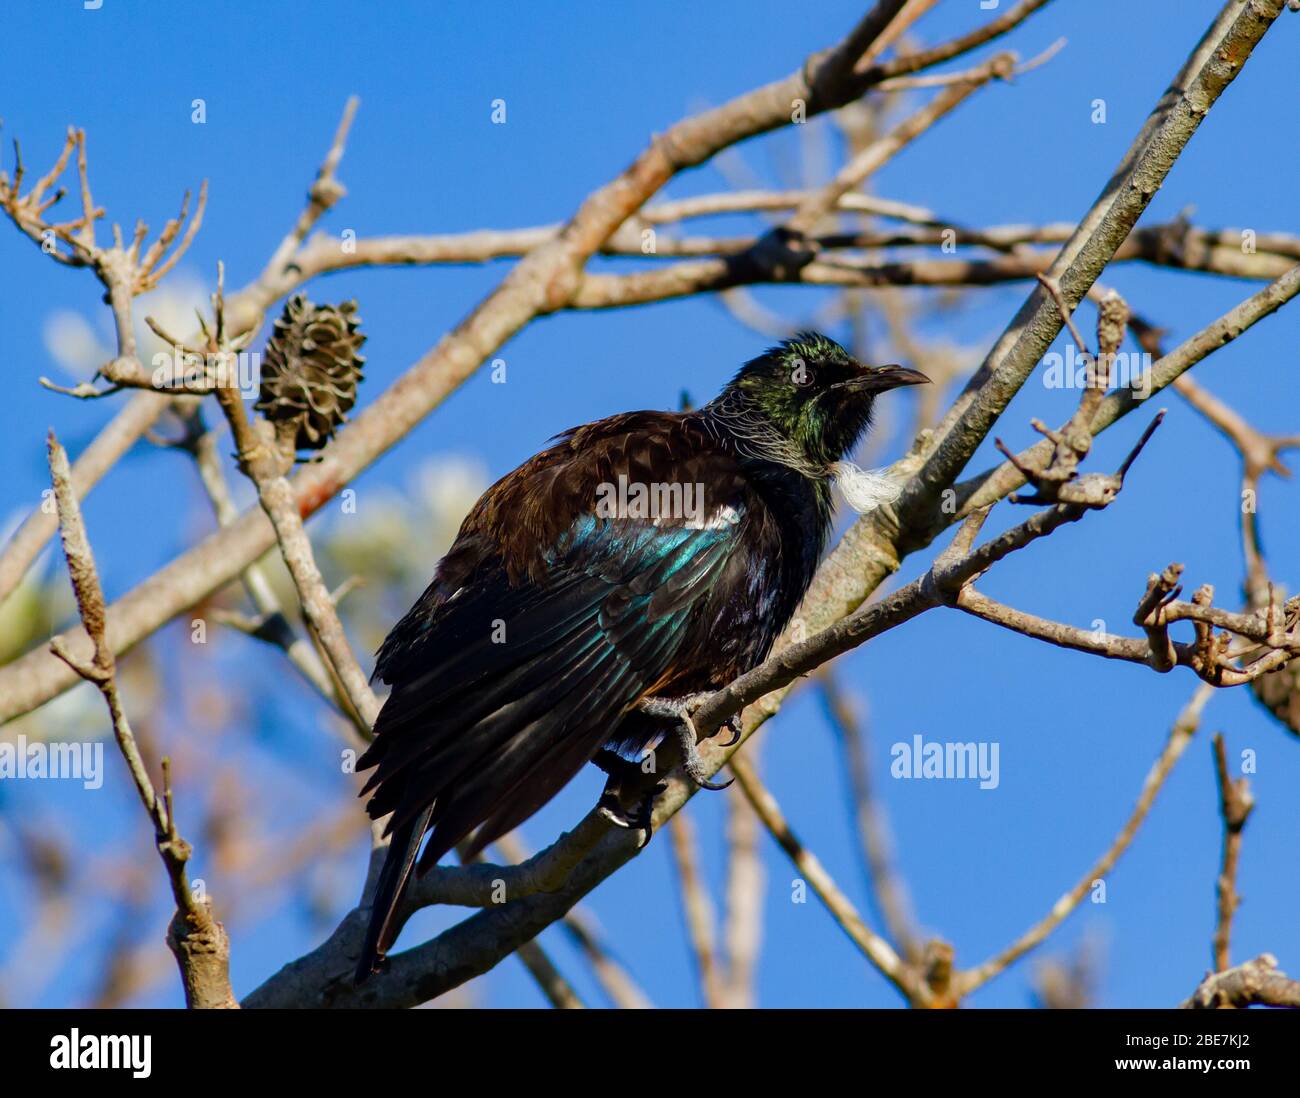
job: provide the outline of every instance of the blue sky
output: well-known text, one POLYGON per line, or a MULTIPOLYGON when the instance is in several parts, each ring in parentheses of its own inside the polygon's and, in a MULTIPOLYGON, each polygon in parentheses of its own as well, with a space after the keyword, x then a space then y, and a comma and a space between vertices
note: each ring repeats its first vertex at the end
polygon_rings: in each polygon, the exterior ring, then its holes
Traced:
MULTIPOLYGON (((33 171, 53 161, 68 123, 87 129, 95 198, 116 220, 162 225, 186 188, 211 180, 206 221, 182 270, 209 281, 220 258, 235 286, 254 276, 292 221, 349 93, 363 101, 340 173, 350 192, 325 225, 363 236, 535 225, 561 219, 677 117, 787 73, 851 26, 864 4, 713 3, 520 5, 141 3, 107 0, 94 12, 73 3, 14 3, 7 11, 4 55, 0 116, 33 171), (490 124, 491 101, 507 100, 508 124, 490 124), (206 124, 190 123, 193 99, 206 100, 206 124)), ((898 848, 923 923, 956 945, 959 965, 984 959, 1038 918, 1111 841, 1194 680, 1057 651, 950 612, 931 612, 840 662, 841 680, 869 704, 876 772, 887 770, 890 744, 912 738, 998 741, 1002 784, 984 792, 967 783, 881 781, 898 848)), ((878 173, 876 190, 973 225, 1078 219, 1101 188, 1149 111, 1220 5, 1202 0, 1056 2, 1005 41, 1027 58, 1064 35, 1069 45, 1049 64, 1009 85, 986 89, 878 173), (1095 98, 1107 101, 1106 124, 1089 121, 1095 98)), ((1212 699, 1204 727, 1109 886, 1105 905, 1085 903, 1047 947, 1059 950, 1088 933, 1104 941, 1103 1005, 1159 1006, 1182 999, 1207 967, 1219 839, 1208 733, 1223 728, 1232 749, 1258 752, 1257 809, 1247 830, 1234 956, 1276 952, 1284 968, 1300 969, 1295 923, 1300 748, 1239 689, 1212 699)), ((408 468, 436 454, 472 457, 495 479, 567 426, 632 407, 674 407, 682 390, 707 398, 764 342, 706 298, 630 310, 554 316, 531 326, 505 348, 509 384, 474 378, 359 480, 358 491, 405 483, 408 468)), ((1056 619, 1124 631, 1149 572, 1179 559, 1190 583, 1214 582, 1224 605, 1237 601, 1237 457, 1172 393, 1169 416, 1115 506, 1008 560, 981 584, 986 593, 1056 619)), ((1296 17, 1284 15, 1193 140, 1145 217, 1150 224, 1190 207, 1198 225, 1294 231, 1294 138, 1282 115, 1294 96, 1296 17)), ((49 316, 65 309, 102 321, 94 276, 56 267, 7 225, 0 230, 0 318, 8 391, 0 422, 0 522, 31 507, 47 483, 42 435, 53 424, 74 455, 110 417, 120 401, 75 402, 38 388, 37 376, 58 373, 41 333, 49 316)), ((369 340, 364 401, 375 397, 503 277, 501 262, 485 266, 344 273, 311 287, 317 299, 359 298, 369 340)), ((138 447, 85 508, 109 596, 123 593, 194 540, 203 512, 172 456, 138 447)), ((769 894, 759 999, 765 1006, 891 1005, 897 1001, 815 902, 791 904, 789 866, 768 843, 769 894)), ((763 769, 793 824, 857 902, 864 903, 833 739, 811 694, 794 700, 764 734, 763 769)), ((612 943, 659 1006, 697 1001, 664 839, 590 898, 612 943)), ((1297 316, 1284 310, 1197 370, 1197 377, 1266 430, 1295 433, 1297 316)), ((1105 276, 1138 309, 1182 339, 1257 288, 1253 283, 1123 266, 1105 276)), ((234 928, 233 980, 241 994, 320 938, 293 905, 273 917, 234 928)), ((936 335, 987 348, 1025 297, 1023 285, 983 290, 936 335)), ((1286 582, 1299 529, 1296 486, 1273 478, 1264 484, 1261 519, 1276 578, 1286 582)), ((1027 444, 1029 417, 1063 420, 1075 397, 1030 383, 998 427, 1011 445, 1027 444)), ((524 829, 534 847, 577 818, 600 785, 593 771, 524 829)), ((140 828, 121 829, 122 797, 67 803, 67 810, 152 859, 140 828)), ((540 996, 513 959, 485 978, 491 1005, 535 1005, 540 996)), ((747 165, 775 186, 795 147, 784 132, 742 146, 747 165)), ((918 28, 927 43, 989 18, 974 0, 949 0, 918 28)), ((720 800, 704 793, 691 804, 711 872, 720 868, 720 800)), ((975 1006, 1025 1005, 1028 967, 1024 964, 974 997, 975 1006)), ((312 705, 276 709, 287 741, 320 753, 312 705)), ((817 290, 769 287, 758 299, 797 318, 825 301, 817 290)), ((1098 442, 1095 468, 1112 468, 1141 430, 1133 418, 1098 442)), ((723 190, 728 182, 709 165, 672 181, 667 195, 723 190)), ((563 938, 545 936, 566 971, 590 990, 563 938)), ((0 952, 20 914, 0 892, 0 952)), ((179 989, 168 981, 147 1002, 179 1003, 179 989)), ((71 977, 50 990, 50 1005, 76 994, 71 977)), ((296 780, 310 784, 315 760, 304 758, 296 780)), ((991 444, 972 462, 972 472, 993 463, 991 444)), ((921 555, 906 563, 903 580, 925 567, 921 555)))

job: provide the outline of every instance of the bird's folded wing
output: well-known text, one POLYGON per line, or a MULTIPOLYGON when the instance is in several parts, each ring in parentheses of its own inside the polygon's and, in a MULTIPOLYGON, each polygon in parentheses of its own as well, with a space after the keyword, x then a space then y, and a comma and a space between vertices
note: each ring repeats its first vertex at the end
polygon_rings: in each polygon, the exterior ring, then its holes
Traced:
POLYGON ((739 497, 727 503, 727 521, 674 525, 580 515, 549 553, 545 581, 510 582, 503 568, 477 575, 473 584, 451 594, 419 630, 411 629, 401 656, 383 668, 394 687, 376 726, 377 738, 359 765, 376 767, 365 788, 376 792, 368 807, 373 819, 392 812, 389 829, 401 827, 433 802, 432 837, 421 864, 431 864, 477 828, 473 846, 479 848, 520 823, 554 795, 601 747, 626 709, 654 687, 668 671, 699 600, 706 597, 740 546, 744 502, 739 497))

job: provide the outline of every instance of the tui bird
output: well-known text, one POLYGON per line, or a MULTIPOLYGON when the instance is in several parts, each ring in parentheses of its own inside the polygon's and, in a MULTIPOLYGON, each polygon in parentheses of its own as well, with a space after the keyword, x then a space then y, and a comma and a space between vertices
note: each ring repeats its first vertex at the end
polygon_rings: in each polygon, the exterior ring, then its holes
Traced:
POLYGON ((371 819, 388 816, 389 849, 378 882, 357 980, 377 970, 394 935, 394 913, 426 832, 431 832, 418 866, 422 872, 464 841, 466 860, 542 808, 588 761, 640 758, 675 726, 690 777, 705 783, 689 717, 692 701, 759 664, 798 606, 823 551, 832 517, 831 478, 845 469, 866 476, 842 460, 870 424, 874 397, 883 390, 929 381, 922 373, 898 366, 865 367, 825 335, 802 333, 745 364, 717 398, 694 412, 628 412, 569 430, 551 446, 496 482, 474 506, 427 589, 379 649, 375 676, 392 687, 358 768, 374 770, 364 787, 371 819))

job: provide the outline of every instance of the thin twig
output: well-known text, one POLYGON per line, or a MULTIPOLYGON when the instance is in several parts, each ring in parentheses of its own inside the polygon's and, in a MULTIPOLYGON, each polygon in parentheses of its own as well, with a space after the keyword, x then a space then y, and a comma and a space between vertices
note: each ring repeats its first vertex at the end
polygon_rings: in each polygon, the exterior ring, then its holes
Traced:
MULTIPOLYGON (((316 565, 312 547, 286 475, 293 465, 293 454, 282 449, 272 427, 264 420, 250 421, 236 379, 231 377, 215 392, 236 444, 240 468, 256 487, 262 508, 272 523, 281 554, 295 586, 303 612, 313 635, 323 650, 349 704, 363 723, 358 728, 372 729, 379 712, 379 703, 351 648, 333 598, 316 565)), ((224 313, 220 275, 215 308, 215 333, 207 350, 214 354, 223 354, 224 313)))
POLYGON ((724 1004, 734 1009, 753 1008, 756 1004, 756 979, 762 929, 765 876, 758 845, 760 831, 758 817, 739 790, 727 793, 727 874, 725 890, 724 941, 726 952, 724 980, 724 1004))
POLYGON ((1148 773, 1133 811, 1105 853, 1080 879, 1077 884, 1058 899, 1044 918, 1037 922, 1005 949, 985 962, 957 974, 953 979, 960 998, 965 997, 999 974, 1046 939, 1075 909, 1096 885, 1109 874, 1118 860, 1129 847, 1146 817, 1156 797, 1199 725, 1201 712, 1213 691, 1209 686, 1201 684, 1172 726, 1164 747, 1148 773))
POLYGON ((1256 1005, 1278 1007, 1300 1008, 1300 981, 1290 979, 1277 968, 1277 958, 1266 953, 1227 971, 1208 974, 1190 998, 1180 1005, 1185 1009, 1209 1009, 1244 1008, 1256 1005))
POLYGON ((237 1008, 229 980, 229 941, 223 926, 213 916, 208 901, 199 901, 190 887, 186 867, 191 854, 191 845, 180 836, 175 820, 168 760, 163 760, 163 795, 156 793, 118 693, 114 655, 106 639, 106 613, 102 590, 71 477, 66 453, 51 430, 48 437, 49 460, 65 556, 80 615, 93 645, 93 657, 88 663, 75 657, 56 638, 50 649, 82 678, 98 687, 108 707, 114 736, 142 803, 155 828, 155 846, 167 870, 176 909, 166 940, 177 960, 189 1008, 237 1008))
POLYGON ((872 931, 815 856, 803 846, 786 821, 777 803, 742 756, 734 754, 728 762, 739 787, 763 824, 826 907, 839 926, 875 968, 913 1005, 929 1005, 929 992, 917 975, 885 940, 872 931))
MULTIPOLYGON (((150 388, 135 395, 73 463, 73 482, 80 497, 86 495, 129 449, 154 426, 160 416, 173 404, 173 397, 156 392, 150 388)), ((226 318, 231 338, 254 334, 266 309, 299 286, 292 269, 286 273, 279 247, 256 280, 226 299, 226 318)), ((57 527, 54 516, 39 507, 33 510, 0 553, 0 604, 15 589, 57 527)), ((61 174, 76 143, 74 133, 70 130, 68 141, 54 169, 31 192, 37 197, 61 174)), ((346 137, 347 129, 342 123, 320 172, 335 168, 342 153, 339 133, 346 137)), ((309 209, 320 205, 332 192, 327 189, 309 197, 309 209)), ((187 235, 191 240, 201 218, 202 210, 197 210, 187 235)), ((0 205, 14 218, 14 211, 4 204, 5 191, 0 177, 0 205)), ((343 118, 347 121, 355 107, 350 99, 343 118)), ((200 194, 200 204, 206 198, 206 181, 200 194)), ((312 225, 328 207, 323 207, 312 219, 312 225)), ((18 179, 8 189, 16 193, 18 179)), ((298 223, 308 216, 305 211, 298 223)), ((35 238, 40 243, 39 230, 35 238)))
POLYGON ((1233 779, 1229 773, 1224 737, 1220 732, 1212 740, 1221 815, 1223 822, 1223 836, 1220 871, 1216 880, 1217 914, 1212 949, 1215 972, 1225 972, 1230 966, 1230 946, 1233 915, 1241 903, 1236 884, 1243 829, 1254 807, 1254 800, 1247 777, 1233 779))
MULTIPOLYGON (((286 617, 269 579, 260 563, 254 563, 245 570, 241 578, 258 614, 256 619, 246 620, 236 615, 216 613, 217 619, 255 638, 280 648, 291 663, 319 695, 349 721, 363 737, 369 731, 360 723, 355 711, 341 695, 315 648, 295 630, 286 617)), ((205 428, 201 411, 196 407, 185 421, 185 433, 179 441, 171 444, 190 454, 220 526, 227 526, 239 516, 225 475, 217 447, 217 431, 205 428)))
POLYGON ((679 886, 684 921, 699 979, 704 1005, 713 1009, 724 1005, 724 993, 721 974, 715 953, 714 928, 716 917, 714 906, 699 870, 695 838, 689 816, 683 813, 675 816, 669 828, 672 854, 679 886))
POLYGON ((831 671, 823 669, 817 677, 827 713, 842 745, 856 826, 869 893, 889 938, 909 961, 919 961, 922 954, 921 939, 906 883, 898 871, 887 819, 871 782, 867 749, 861 721, 831 671))

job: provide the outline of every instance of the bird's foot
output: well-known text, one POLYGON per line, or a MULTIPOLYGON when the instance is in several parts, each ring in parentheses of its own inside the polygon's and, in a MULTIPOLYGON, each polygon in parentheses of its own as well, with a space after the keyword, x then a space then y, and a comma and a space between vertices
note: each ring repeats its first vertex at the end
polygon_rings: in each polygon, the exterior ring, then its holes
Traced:
POLYGON ((639 830, 645 833, 640 845, 641 850, 648 844, 653 834, 652 823, 653 804, 655 797, 666 789, 666 784, 661 782, 643 794, 631 808, 624 807, 616 788, 607 787, 601 796, 597 806, 598 811, 616 827, 639 830))
MULTIPOLYGON (((721 783, 712 782, 697 748, 698 735, 691 715, 709 694, 701 693, 675 698, 648 697, 641 700, 639 708, 652 717, 673 722, 683 759, 683 770, 699 787, 715 791, 727 788, 735 780, 730 778, 721 783)), ((739 728, 730 720, 724 725, 732 731, 732 737, 728 744, 734 744, 739 737, 739 728)))
POLYGON ((684 716, 677 728, 678 741, 683 755, 683 767, 688 776, 700 787, 709 790, 717 791, 725 789, 732 784, 735 778, 728 778, 722 782, 714 782, 710 780, 703 760, 697 749, 697 735, 694 725, 689 716, 684 716))

